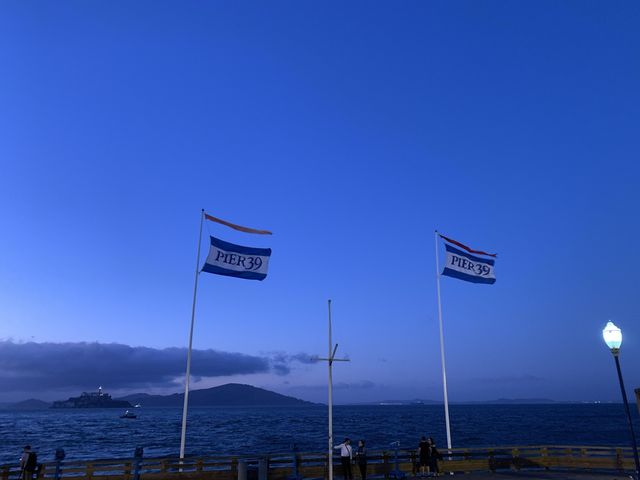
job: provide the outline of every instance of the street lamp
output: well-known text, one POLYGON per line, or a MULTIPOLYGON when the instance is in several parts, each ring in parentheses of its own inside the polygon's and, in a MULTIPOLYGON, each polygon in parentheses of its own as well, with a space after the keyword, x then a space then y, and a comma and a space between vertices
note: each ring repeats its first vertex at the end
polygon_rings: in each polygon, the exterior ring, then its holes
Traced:
POLYGON ((620 366, 619 357, 619 353, 622 341, 622 334, 621 329, 616 326, 613 322, 609 321, 603 330, 603 337, 605 342, 611 351, 614 357, 620 386, 624 404, 629 426, 632 446, 635 463, 635 478, 636 480, 640 479, 640 464, 634 431, 627 397, 620 366))

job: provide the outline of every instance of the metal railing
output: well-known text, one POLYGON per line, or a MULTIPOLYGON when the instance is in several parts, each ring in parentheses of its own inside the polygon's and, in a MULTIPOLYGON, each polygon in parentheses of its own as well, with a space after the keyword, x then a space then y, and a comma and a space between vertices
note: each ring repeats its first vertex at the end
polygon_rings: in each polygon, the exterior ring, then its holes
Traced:
MULTIPOLYGON (((65 461, 44 463, 35 478, 47 479, 140 480, 184 480, 188 479, 217 480, 279 480, 322 479, 328 477, 328 454, 309 452, 290 453, 248 456, 220 456, 188 457, 181 461, 178 457, 154 458, 139 457, 85 461, 65 461)), ((533 469, 544 470, 575 469, 622 472, 634 470, 634 462, 631 449, 622 447, 582 446, 510 446, 504 447, 442 450, 443 459, 439 461, 439 471, 462 473, 533 469)), ((399 474, 416 475, 418 456, 416 450, 399 450, 397 459, 399 472, 395 470, 396 458, 392 451, 368 451, 367 475, 386 479, 397 478, 399 474)), ((21 478, 19 465, 2 465, 0 469, 0 480, 17 480, 21 478)), ((342 476, 341 465, 336 460, 333 467, 337 477, 342 476)))

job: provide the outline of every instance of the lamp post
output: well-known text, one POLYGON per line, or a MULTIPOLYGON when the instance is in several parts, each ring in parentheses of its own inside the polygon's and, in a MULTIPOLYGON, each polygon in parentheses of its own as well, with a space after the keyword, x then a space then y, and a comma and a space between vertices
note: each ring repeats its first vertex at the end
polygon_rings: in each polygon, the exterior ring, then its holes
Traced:
POLYGON ((635 464, 635 478, 636 480, 640 479, 640 464, 634 431, 626 392, 620 367, 619 356, 620 347, 622 342, 622 334, 621 329, 616 326, 613 322, 609 321, 603 330, 603 337, 605 342, 611 351, 614 357, 622 396, 628 421, 635 464))

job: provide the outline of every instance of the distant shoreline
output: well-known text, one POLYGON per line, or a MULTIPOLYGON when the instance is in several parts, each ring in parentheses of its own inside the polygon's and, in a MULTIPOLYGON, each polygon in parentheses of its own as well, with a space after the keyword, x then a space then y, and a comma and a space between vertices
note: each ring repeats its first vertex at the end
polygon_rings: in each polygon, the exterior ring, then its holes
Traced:
MULTIPOLYGON (((326 403, 315 403, 245 384, 230 383, 215 387, 190 390, 189 407, 259 407, 268 406, 326 406, 326 403)), ((145 393, 136 393, 112 399, 101 391, 97 394, 82 394, 90 398, 108 398, 113 403, 112 407, 128 408, 138 405, 145 407, 183 407, 184 393, 176 393, 165 395, 153 395, 145 393)), ((485 401, 464 401, 450 402, 450 405, 574 405, 621 404, 621 401, 600 401, 596 400, 582 401, 577 400, 561 401, 545 398, 499 398, 485 401)), ((83 405, 88 402, 71 402, 82 397, 73 397, 66 401, 45 402, 34 398, 17 402, 8 402, 0 403, 0 410, 35 410, 49 408, 61 404, 69 405, 66 409, 80 409, 101 408, 97 405, 83 405)), ((405 400, 389 399, 366 402, 334 403, 335 406, 424 406, 443 405, 443 401, 414 398, 405 400)))
MULTIPOLYGON (((623 402, 583 402, 577 401, 521 402, 476 401, 472 402, 451 402, 449 406, 532 406, 593 405, 623 405, 623 402)), ((44 406, 24 406, 11 403, 0 403, 0 411, 6 412, 33 411, 51 410, 56 411, 92 411, 113 410, 113 407, 75 408, 51 408, 52 402, 42 402, 44 406)), ((194 405, 189 407, 198 409, 205 408, 239 409, 244 408, 301 408, 328 407, 323 403, 310 403, 297 405, 276 405, 262 404, 242 405, 226 404, 204 405, 194 405)), ((334 408, 348 407, 443 407, 443 402, 423 403, 377 402, 357 403, 334 404, 334 408)), ((180 409, 183 407, 176 405, 151 405, 142 408, 147 409, 180 409)), ((629 403, 636 406, 635 402, 629 403)))

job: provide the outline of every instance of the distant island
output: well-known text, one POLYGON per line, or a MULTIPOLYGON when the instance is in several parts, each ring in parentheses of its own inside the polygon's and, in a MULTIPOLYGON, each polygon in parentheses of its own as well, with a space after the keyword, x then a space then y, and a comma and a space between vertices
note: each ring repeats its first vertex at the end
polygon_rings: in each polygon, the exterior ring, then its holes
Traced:
MULTIPOLYGON (((84 392, 79 396, 53 402, 47 402, 35 399, 31 399, 13 403, 0 404, 0 409, 7 410, 33 410, 49 408, 60 409, 93 408, 129 408, 140 405, 147 407, 183 407, 184 393, 179 393, 167 395, 152 395, 145 393, 137 393, 114 399, 100 387, 97 392, 84 392)), ((189 391, 189 406, 203 406, 308 406, 316 404, 249 385, 231 383, 220 386, 204 389, 197 389, 189 391)))
POLYGON ((78 397, 70 397, 68 400, 54 401, 50 408, 129 408, 133 406, 126 400, 115 400, 107 393, 102 391, 102 387, 99 387, 97 392, 84 392, 78 397))
POLYGON ((5 410, 35 410, 46 409, 51 406, 51 402, 46 402, 41 400, 35 399, 28 399, 22 401, 11 403, 6 403, 0 404, 0 409, 5 410))
MULTIPOLYGON (((189 406, 305 406, 314 405, 314 403, 287 396, 250 385, 232 383, 206 389, 190 390, 189 395, 189 406)), ((119 398, 135 404, 140 404, 146 407, 179 407, 183 405, 184 399, 184 393, 179 393, 168 395, 151 395, 143 393, 138 393, 119 398)))

